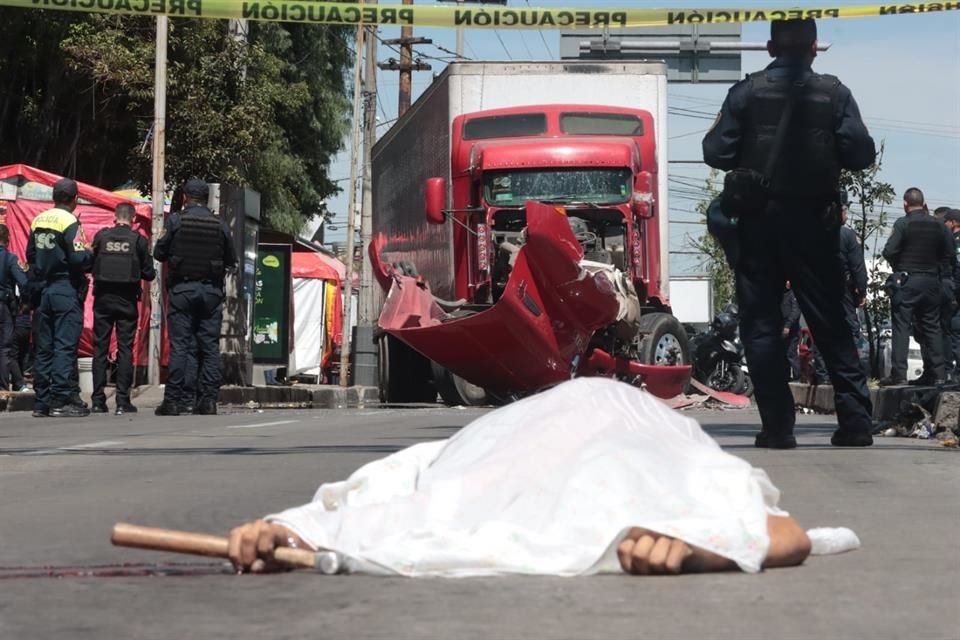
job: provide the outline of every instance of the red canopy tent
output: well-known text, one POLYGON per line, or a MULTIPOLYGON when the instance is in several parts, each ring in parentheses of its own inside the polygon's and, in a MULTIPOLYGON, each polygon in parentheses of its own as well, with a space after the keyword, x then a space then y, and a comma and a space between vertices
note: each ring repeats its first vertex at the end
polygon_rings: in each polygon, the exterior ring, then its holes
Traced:
MULTIPOLYGON (((5 184, 0 196, 0 203, 7 209, 3 221, 10 231, 10 250, 24 261, 32 221, 40 213, 52 207, 52 186, 61 176, 24 165, 0 166, 0 182, 5 184)), ((132 228, 149 240, 151 231, 151 205, 122 197, 105 190, 78 181, 80 203, 74 213, 78 218, 85 236, 90 242, 100 229, 113 225, 115 207, 121 203, 133 204, 136 213, 132 228)), ((139 324, 134 346, 135 365, 147 364, 149 314, 149 285, 145 285, 140 305, 139 324)), ((88 295, 84 310, 84 324, 79 346, 79 357, 92 357, 93 297, 88 295)))

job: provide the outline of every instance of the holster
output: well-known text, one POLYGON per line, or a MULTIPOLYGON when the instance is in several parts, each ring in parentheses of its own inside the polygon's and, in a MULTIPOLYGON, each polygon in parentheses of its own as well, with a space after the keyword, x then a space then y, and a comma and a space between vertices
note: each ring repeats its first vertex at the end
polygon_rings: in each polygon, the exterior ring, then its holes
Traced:
POLYGON ((722 210, 729 216, 746 218, 759 216, 765 212, 769 201, 770 184, 768 179, 761 173, 752 169, 740 168, 729 171, 725 176, 723 192, 720 197, 722 210))
POLYGON ((738 225, 738 217, 734 215, 729 215, 723 205, 721 196, 713 199, 710 203, 707 210, 707 230, 717 241, 724 253, 728 264, 732 268, 736 268, 739 261, 740 247, 738 225))

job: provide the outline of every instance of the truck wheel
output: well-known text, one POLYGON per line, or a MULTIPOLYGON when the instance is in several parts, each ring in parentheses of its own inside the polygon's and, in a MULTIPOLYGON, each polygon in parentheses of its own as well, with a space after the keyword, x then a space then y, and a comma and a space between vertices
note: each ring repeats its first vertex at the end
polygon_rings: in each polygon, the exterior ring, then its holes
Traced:
POLYGON ((639 341, 637 349, 639 360, 645 364, 658 365, 678 365, 690 363, 689 346, 687 334, 678 320, 670 314, 657 312, 643 315, 640 319, 640 333, 643 337, 639 341))
POLYGON ((385 403, 431 403, 436 401, 437 392, 432 382, 429 360, 396 338, 388 334, 384 334, 378 340, 378 369, 380 402, 385 403))
POLYGON ((431 363, 434 384, 442 399, 448 406, 481 406, 493 404, 497 404, 496 399, 484 389, 467 381, 434 362, 431 363))

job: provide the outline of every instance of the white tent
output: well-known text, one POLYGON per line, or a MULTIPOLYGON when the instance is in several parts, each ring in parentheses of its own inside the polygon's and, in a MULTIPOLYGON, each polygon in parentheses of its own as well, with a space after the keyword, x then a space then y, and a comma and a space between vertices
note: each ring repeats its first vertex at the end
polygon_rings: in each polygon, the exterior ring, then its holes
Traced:
POLYGON ((299 374, 320 375, 323 366, 332 354, 335 343, 339 343, 341 322, 339 309, 340 286, 345 273, 345 265, 336 259, 320 253, 311 252, 293 252, 292 257, 292 285, 294 325, 293 334, 294 338, 288 366, 288 377, 299 374))

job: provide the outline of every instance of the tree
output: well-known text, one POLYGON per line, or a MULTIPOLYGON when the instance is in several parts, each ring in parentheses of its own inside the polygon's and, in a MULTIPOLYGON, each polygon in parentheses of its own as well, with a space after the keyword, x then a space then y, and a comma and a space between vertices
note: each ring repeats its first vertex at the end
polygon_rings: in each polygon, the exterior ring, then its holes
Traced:
POLYGON ((125 101, 107 99, 96 82, 72 70, 60 44, 75 26, 92 21, 91 15, 0 7, 0 164, 25 163, 98 184, 121 184, 130 176, 123 162, 129 148, 137 144, 137 132, 125 101))
MULTIPOLYGON (((697 237, 687 236, 687 242, 690 247, 701 254, 698 265, 709 274, 713 282, 714 304, 714 312, 719 313, 726 305, 735 300, 735 276, 718 241, 710 233, 705 232, 697 237)), ((720 191, 715 185, 719 182, 720 172, 713 168, 705 181, 703 190, 707 197, 696 204, 694 209, 706 220, 707 210, 711 201, 719 195, 720 191)))
POLYGON ((867 169, 855 172, 846 171, 841 174, 841 187, 847 191, 851 198, 850 213, 855 216, 853 227, 863 248, 868 270, 868 288, 866 302, 863 308, 864 322, 867 333, 871 376, 878 379, 881 375, 880 346, 882 338, 882 328, 887 325, 890 314, 890 302, 884 288, 887 279, 891 273, 889 266, 881 258, 882 247, 887 235, 888 217, 885 207, 893 203, 895 193, 892 185, 878 178, 882 165, 885 146, 882 142, 875 163, 867 169))
MULTIPOLYGON (((321 211, 323 200, 338 190, 327 174, 331 156, 339 150, 348 128, 347 70, 353 55, 344 38, 349 28, 312 25, 251 24, 247 39, 231 35, 224 20, 172 20, 169 41, 167 103, 167 183, 173 186, 192 176, 250 186, 261 193, 265 222, 277 230, 297 234, 306 220, 321 211)), ((150 137, 152 133, 155 22, 151 18, 0 9, 0 163, 24 162, 107 187, 134 181, 147 193, 151 191, 150 137)))

